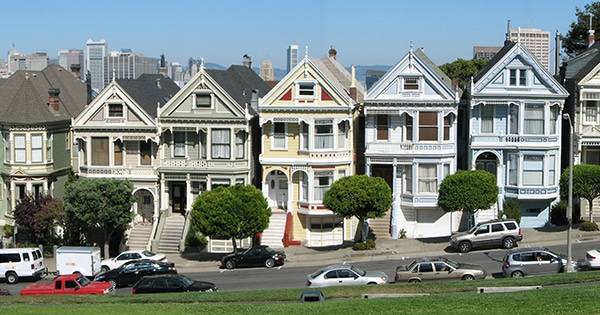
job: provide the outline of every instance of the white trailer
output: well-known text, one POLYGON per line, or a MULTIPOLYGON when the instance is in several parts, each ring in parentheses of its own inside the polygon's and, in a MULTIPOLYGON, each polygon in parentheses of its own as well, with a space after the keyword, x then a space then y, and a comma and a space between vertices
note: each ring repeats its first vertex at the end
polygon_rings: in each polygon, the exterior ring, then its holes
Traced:
POLYGON ((56 249, 56 268, 58 275, 67 275, 75 273, 79 273, 86 277, 93 277, 101 271, 101 253, 99 247, 76 247, 64 246, 56 249))

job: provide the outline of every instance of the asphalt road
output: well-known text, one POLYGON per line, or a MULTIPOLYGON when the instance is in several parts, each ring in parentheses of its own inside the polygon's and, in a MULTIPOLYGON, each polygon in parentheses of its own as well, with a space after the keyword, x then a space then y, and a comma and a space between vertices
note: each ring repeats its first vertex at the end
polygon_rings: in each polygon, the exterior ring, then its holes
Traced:
MULTIPOLYGON (((319 269, 319 267, 289 267, 284 265, 273 269, 255 268, 228 270, 221 270, 210 272, 186 273, 186 275, 195 280, 209 281, 215 283, 221 291, 272 288, 300 288, 305 286, 307 275, 319 269)), ((495 277, 501 277, 501 265, 506 250, 495 249, 497 250, 479 250, 464 254, 448 254, 443 256, 456 261, 480 265, 491 275, 495 277)), ((393 281, 395 269, 398 265, 410 263, 410 257, 404 257, 399 256, 397 260, 358 262, 353 265, 368 271, 384 271, 393 281)), ((575 260, 582 260, 588 250, 600 248, 600 241, 573 243, 573 256, 575 260)), ((8 288, 12 295, 17 295, 20 289, 32 283, 24 281, 14 285, 9 285, 5 283, 0 283, 0 288, 8 288)), ((548 248, 560 254, 566 254, 566 245, 560 246, 549 246, 548 248)), ((122 288, 117 290, 117 294, 128 294, 131 288, 122 288)), ((49 276, 45 279, 39 281, 50 281, 49 276)))

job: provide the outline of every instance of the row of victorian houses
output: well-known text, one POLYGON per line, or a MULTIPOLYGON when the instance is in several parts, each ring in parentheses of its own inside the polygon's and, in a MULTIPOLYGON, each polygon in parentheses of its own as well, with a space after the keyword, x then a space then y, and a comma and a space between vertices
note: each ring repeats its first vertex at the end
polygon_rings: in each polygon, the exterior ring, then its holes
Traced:
MULTIPOLYGON (((461 213, 446 213, 437 206, 438 187, 444 178, 460 169, 484 169, 496 175, 499 192, 496 206, 476 213, 478 222, 501 216, 504 203, 511 198, 522 208, 522 227, 540 227, 548 224, 550 207, 559 199, 559 176, 564 167, 566 151, 562 113, 569 113, 577 131, 576 161, 600 164, 600 46, 595 45, 563 66, 562 76, 553 77, 519 42, 508 42, 462 92, 420 49, 411 50, 367 91, 355 78, 354 69, 348 71, 337 60, 333 48, 325 58, 304 57, 280 82, 265 82, 247 66, 232 66, 224 71, 203 68, 182 88, 163 75, 143 75, 134 80, 114 80, 90 101, 88 88, 66 70, 52 65, 42 71, 20 71, 0 82, 0 160, 0 224, 12 223, 12 210, 21 197, 49 193, 60 197, 70 168, 81 177, 128 179, 134 184, 135 217, 128 232, 128 247, 172 252, 182 250, 194 199, 203 192, 222 185, 251 184, 261 188, 272 210, 269 227, 262 233, 262 243, 275 247, 298 245, 317 247, 337 245, 356 236, 357 220, 340 218, 322 204, 323 196, 332 183, 341 177, 363 173, 384 178, 393 190, 393 206, 384 217, 369 221, 377 238, 422 238, 447 236, 461 227, 461 213)), ((208 242, 209 252, 231 251, 231 241, 213 239, 208 242)))

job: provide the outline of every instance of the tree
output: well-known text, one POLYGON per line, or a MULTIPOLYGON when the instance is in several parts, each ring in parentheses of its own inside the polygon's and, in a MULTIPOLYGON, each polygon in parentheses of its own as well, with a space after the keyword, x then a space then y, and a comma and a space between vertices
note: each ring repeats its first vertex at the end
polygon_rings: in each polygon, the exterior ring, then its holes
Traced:
POLYGON ((384 179, 379 177, 372 177, 365 175, 355 175, 342 178, 333 183, 325 194, 323 201, 324 205, 340 217, 348 218, 355 217, 359 220, 362 228, 361 235, 361 241, 366 241, 368 233, 368 226, 365 221, 370 218, 382 217, 390 208, 392 204, 392 194, 391 189, 384 179))
POLYGON ((104 252, 104 257, 109 258, 109 243, 112 235, 116 230, 125 228, 132 220, 134 215, 131 210, 134 200, 132 193, 133 189, 132 184, 128 181, 109 179, 79 178, 73 183, 65 186, 65 211, 67 216, 73 216, 83 226, 84 230, 89 231, 95 229, 101 231, 103 236, 104 252))
POLYGON ((466 212, 469 216, 470 225, 472 216, 477 210, 490 208, 497 200, 498 194, 498 189, 495 176, 490 172, 482 170, 476 170, 464 171, 460 170, 454 174, 445 177, 440 185, 438 193, 438 206, 448 212, 461 211, 466 212))
POLYGON ((590 13, 592 16, 592 27, 595 31, 596 37, 600 32, 600 2, 594 2, 585 5, 583 9, 577 7, 575 15, 576 21, 571 22, 569 30, 566 35, 562 37, 563 45, 564 48, 567 53, 574 55, 587 49, 587 40, 590 21, 590 13))
POLYGON ((266 200, 261 191, 251 185, 237 185, 229 187, 220 187, 213 190, 202 193, 195 201, 192 208, 192 230, 198 231, 207 236, 219 239, 231 239, 233 244, 234 252, 238 251, 236 241, 256 235, 254 234, 261 232, 268 227, 271 211, 266 200))
POLYGON ((34 198, 31 196, 27 196, 19 202, 15 208, 14 215, 16 224, 29 232, 31 236, 31 241, 35 243, 40 243, 45 245, 54 244, 59 238, 56 232, 56 227, 63 225, 64 217, 64 209, 61 201, 56 199, 49 195, 34 198))
POLYGON ((474 76, 484 67, 487 62, 486 60, 480 59, 466 60, 460 58, 452 62, 444 64, 439 67, 447 76, 453 80, 458 80, 460 86, 464 91, 468 85, 470 78, 474 76))
MULTIPOLYGON (((589 209, 589 221, 593 221, 593 200, 600 197, 600 165, 584 164, 580 164, 573 167, 573 198, 582 198, 588 201, 589 209)), ((561 197, 566 201, 568 197, 568 189, 569 169, 567 168, 562 174, 560 180, 560 187, 561 197)))

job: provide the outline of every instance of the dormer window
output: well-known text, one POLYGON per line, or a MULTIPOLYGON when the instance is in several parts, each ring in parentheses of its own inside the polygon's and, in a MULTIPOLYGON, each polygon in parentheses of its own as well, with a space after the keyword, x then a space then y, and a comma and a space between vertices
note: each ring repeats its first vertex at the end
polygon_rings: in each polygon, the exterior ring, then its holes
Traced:
POLYGON ((419 78, 417 77, 406 77, 404 78, 403 89, 405 91, 419 91, 419 78))
POLYGON ((123 105, 121 104, 109 104, 108 107, 108 116, 111 118, 122 118, 124 113, 123 110, 123 105))
POLYGON ((197 93, 195 96, 195 107, 198 108, 210 108, 212 104, 212 98, 210 94, 206 93, 197 93))
POLYGON ((525 69, 510 69, 509 72, 509 85, 512 86, 526 86, 527 84, 527 70, 525 69))
POLYGON ((311 98, 315 97, 316 84, 313 82, 299 82, 298 85, 298 96, 301 98, 311 98))

